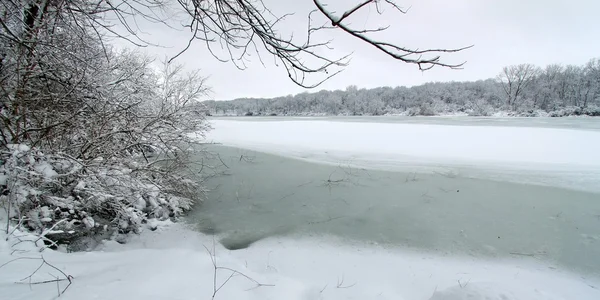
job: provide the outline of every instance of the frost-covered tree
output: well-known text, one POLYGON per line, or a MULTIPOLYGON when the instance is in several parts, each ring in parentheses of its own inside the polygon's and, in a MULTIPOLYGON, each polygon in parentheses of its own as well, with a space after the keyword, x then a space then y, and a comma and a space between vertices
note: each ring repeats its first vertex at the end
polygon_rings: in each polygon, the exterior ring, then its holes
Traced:
POLYGON ((582 105, 585 108, 592 104, 596 104, 600 103, 600 59, 595 58, 590 60, 585 66, 583 71, 583 75, 585 79, 583 81, 588 90, 585 95, 582 105))
POLYGON ((148 217, 167 218, 183 213, 201 194, 202 190, 195 180, 188 178, 184 169, 190 162, 190 148, 207 129, 202 105, 198 102, 206 91, 203 78, 196 73, 184 73, 181 67, 168 64, 160 71, 152 59, 132 51, 116 51, 106 42, 101 32, 95 31, 89 11, 96 9, 90 1, 4 1, 0 6, 1 23, 0 34, 0 101, 1 136, 0 157, 0 183, 2 204, 12 220, 55 241, 73 242, 85 236, 104 233, 137 231, 148 217))
POLYGON ((473 82, 461 82, 429 83, 412 87, 386 87, 371 89, 360 89, 352 84, 344 90, 330 91, 321 91, 313 94, 305 93, 293 96, 280 97, 271 99, 238 99, 230 101, 215 101, 208 102, 213 111, 226 112, 231 115, 242 115, 249 111, 253 111, 253 103, 262 103, 271 114, 286 115, 377 115, 381 114, 418 115, 463 114, 477 116, 488 116, 496 113, 525 116, 547 115, 556 116, 579 115, 600 115, 599 59, 593 59, 583 66, 572 66, 550 65, 542 69, 531 65, 507 67, 502 74, 503 82, 496 79, 490 79, 473 82))
POLYGON ((511 110, 516 110, 520 104, 521 96, 526 89, 535 79, 539 72, 539 68, 531 64, 519 64, 521 65, 516 65, 504 67, 501 74, 498 77, 504 91, 506 95, 507 105, 511 110))

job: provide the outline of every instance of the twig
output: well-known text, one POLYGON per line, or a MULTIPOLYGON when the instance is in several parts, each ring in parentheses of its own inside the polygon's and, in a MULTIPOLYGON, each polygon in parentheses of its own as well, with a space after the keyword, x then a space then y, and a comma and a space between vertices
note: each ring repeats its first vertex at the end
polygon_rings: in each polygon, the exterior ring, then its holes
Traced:
POLYGON ((42 251, 46 248, 48 247, 57 246, 57 242, 51 240, 47 238, 46 237, 47 234, 52 231, 55 227, 64 222, 68 221, 68 219, 62 219, 57 222, 52 226, 48 229, 44 230, 40 235, 37 240, 34 241, 34 242, 37 246, 37 242, 40 240, 46 241, 51 243, 47 247, 41 248, 40 251, 42 251))
POLYGON ((461 282, 459 278, 458 283, 460 287, 460 288, 464 288, 465 287, 469 284, 471 279, 470 279, 465 283, 464 284, 462 283, 461 282))
MULTIPOLYGON (((9 234, 10 220, 11 205, 10 194, 7 198, 8 205, 7 206, 7 217, 6 230, 6 234, 9 234)), ((12 190, 10 193, 12 194, 12 190)), ((8 237, 7 235, 7 239, 8 241, 8 237)))
POLYGON ((344 217, 345 216, 339 216, 337 217, 330 217, 326 220, 320 221, 310 222, 307 224, 311 225, 325 223, 333 221, 344 217))
MULTIPOLYGON (((72 283, 73 276, 67 274, 63 271, 46 261, 43 256, 39 257, 40 258, 34 257, 20 257, 9 261, 1 265, 0 264, 0 269, 5 266, 13 262, 20 260, 41 260, 42 262, 30 275, 20 280, 21 281, 29 280, 28 284, 31 285, 38 284, 42 284, 55 282, 64 281, 68 281, 68 284, 61 292, 59 288, 58 295, 59 297, 66 292, 72 283), (51 280, 36 282, 31 282, 32 277, 45 265, 61 273, 65 277, 62 279, 57 278, 56 280, 51 280)), ((15 282, 18 283, 20 282, 15 282)))
POLYGON ((292 193, 288 194, 278 199, 277 201, 280 201, 292 196, 296 194, 295 193, 292 193))
POLYGON ((276 286, 273 284, 265 284, 260 282, 241 272, 231 268, 226 267, 218 266, 217 262, 215 244, 214 236, 213 239, 212 252, 206 245, 202 245, 206 250, 210 256, 214 271, 213 272, 213 293, 211 299, 215 299, 217 294, 234 276, 239 275, 256 284, 256 286, 247 290, 251 290, 257 288, 267 286, 276 286), (225 270, 231 272, 225 280, 219 285, 217 284, 218 280, 218 270, 225 270))
MULTIPOLYGON (((311 180, 307 182, 299 185, 296 187, 301 187, 305 186, 314 182, 314 180, 311 180)), ((600 215, 599 216, 600 218, 600 215)))
POLYGON ((57 275, 56 277, 56 281, 55 279, 57 290, 57 291, 59 298, 61 294, 60 291, 60 286, 59 281, 60 281, 57 275))
POLYGON ((354 283, 350 285, 344 286, 344 275, 342 275, 341 279, 341 281, 339 277, 338 280, 336 288, 343 289, 352 287, 356 285, 358 283, 354 283))
POLYGON ((334 186, 336 186, 346 181, 346 179, 334 179, 336 180, 331 179, 333 174, 335 174, 337 170, 334 170, 329 176, 327 180, 323 180, 323 184, 320 186, 324 186, 328 187, 329 193, 331 193, 331 188, 334 186))
POLYGON ((0 264, 0 269, 5 266, 13 262, 20 260, 38 260, 41 258, 33 257, 20 257, 11 260, 1 265, 0 264))
POLYGON ((23 221, 27 219, 27 218, 24 217, 26 216, 21 216, 23 217, 19 218, 19 222, 18 223, 13 229, 7 236, 5 240, 8 241, 10 236, 13 235, 14 232, 21 226, 23 221))
POLYGON ((217 156, 219 160, 225 167, 229 169, 229 166, 228 168, 227 164, 224 163, 219 154, 217 154, 217 156))
POLYGON ((255 158, 254 156, 251 157, 247 155, 242 154, 241 156, 240 154, 239 162, 244 161, 244 162, 253 163, 255 158))
POLYGON ((20 282, 15 282, 15 284, 27 284, 34 285, 50 283, 55 282, 67 281, 68 280, 63 278, 63 279, 58 278, 56 279, 48 280, 36 282, 30 282, 26 283, 20 282))
POLYGON ((17 252, 20 253, 24 253, 28 252, 27 250, 15 249, 11 252, 10 256, 11 255, 12 256, 13 254, 17 252))

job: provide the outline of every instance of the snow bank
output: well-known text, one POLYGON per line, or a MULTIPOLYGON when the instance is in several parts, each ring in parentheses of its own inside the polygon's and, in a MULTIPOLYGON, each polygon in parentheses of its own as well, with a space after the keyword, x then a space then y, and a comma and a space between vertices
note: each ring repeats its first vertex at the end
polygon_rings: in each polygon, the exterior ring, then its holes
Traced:
POLYGON ((473 167, 493 170, 514 171, 532 171, 542 173, 546 176, 554 174, 561 177, 551 184, 558 183, 569 177, 579 176, 590 189, 598 188, 600 182, 600 132, 551 128, 482 126, 461 126, 417 124, 316 121, 246 121, 212 120, 214 130, 209 134, 208 139, 226 145, 324 162, 351 161, 363 166, 386 169, 425 166, 438 166, 473 167))
MULTIPOLYGON (((228 251, 216 244, 215 249, 217 265, 235 270, 243 274, 234 276, 219 290, 214 299, 284 299, 288 300, 370 299, 449 300, 468 299, 539 300, 556 299, 600 300, 600 283, 597 278, 583 278, 531 262, 514 260, 495 263, 467 258, 457 259, 379 247, 337 242, 331 242, 331 238, 306 240, 273 239, 259 242, 244 250, 228 251)), ((73 277, 73 283, 60 299, 211 299, 214 289, 214 266, 205 246, 212 251, 213 242, 211 238, 186 229, 179 224, 152 232, 146 231, 124 246, 108 241, 101 251, 68 254, 47 250, 42 253, 46 260, 73 277)), ((0 268, 0 283, 3 298, 15 300, 24 299, 51 299, 57 295, 56 283, 30 285, 17 283, 37 268, 39 261, 20 260, 0 268)), ((6 240, 4 232, 0 236, 0 265, 19 255, 30 257, 40 255, 35 248, 29 253, 11 255, 11 244, 15 242, 15 237, 6 240)), ((44 267, 31 282, 53 279, 53 275, 60 275, 57 271, 44 267)), ((217 272, 217 288, 230 277, 232 271, 223 269, 217 272)), ((61 290, 66 286, 65 282, 60 282, 61 290)), ((22 250, 28 243, 20 243, 22 250)))

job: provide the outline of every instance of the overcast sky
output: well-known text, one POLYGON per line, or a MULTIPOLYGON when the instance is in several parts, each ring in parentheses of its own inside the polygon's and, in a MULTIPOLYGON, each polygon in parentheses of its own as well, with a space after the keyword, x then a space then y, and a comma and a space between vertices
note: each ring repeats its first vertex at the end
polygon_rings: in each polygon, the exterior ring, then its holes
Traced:
MULTIPOLYGON (((400 6, 412 8, 404 15, 388 9, 381 17, 374 9, 364 11, 350 20, 355 28, 386 23, 391 26, 385 33, 378 36, 378 40, 385 40, 403 46, 417 48, 435 47, 440 48, 462 47, 473 44, 474 48, 453 54, 446 54, 442 58, 445 62, 456 63, 467 61, 462 70, 451 70, 438 67, 422 73, 415 65, 407 65, 392 58, 340 31, 327 33, 334 38, 332 56, 337 56, 353 52, 351 64, 341 73, 315 89, 344 89, 350 85, 368 88, 383 86, 410 86, 432 81, 459 81, 485 79, 495 77, 503 66, 522 63, 531 63, 541 66, 553 63, 582 65, 594 57, 600 57, 600 0, 395 0, 400 6)), ((306 91, 289 80, 283 68, 275 66, 272 59, 263 57, 266 67, 253 56, 245 71, 238 70, 233 64, 219 62, 207 53, 204 44, 199 42, 177 60, 189 68, 199 68, 204 75, 209 77, 208 83, 212 88, 211 99, 226 100, 242 97, 273 97, 306 91)), ((306 31, 306 15, 313 7, 312 0, 265 0, 266 4, 277 14, 293 12, 294 16, 280 24, 279 30, 284 34, 294 33, 299 35, 306 31)), ((154 27, 148 31, 153 40, 173 48, 148 48, 148 52, 154 55, 163 56, 175 53, 187 42, 185 33, 169 31, 160 27, 154 27)), ((358 1, 348 0, 321 0, 331 8, 340 11, 344 7, 348 8, 358 1)))

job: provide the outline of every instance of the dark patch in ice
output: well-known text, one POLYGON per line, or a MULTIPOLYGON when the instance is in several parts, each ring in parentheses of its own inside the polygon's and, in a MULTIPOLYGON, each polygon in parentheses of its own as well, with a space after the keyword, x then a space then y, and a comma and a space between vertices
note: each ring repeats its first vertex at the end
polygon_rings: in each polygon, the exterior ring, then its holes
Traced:
POLYGON ((257 241, 270 237, 274 236, 283 235, 289 233, 295 228, 291 226, 281 226, 271 231, 250 232, 244 231, 235 231, 230 233, 220 240, 220 242, 226 249, 231 250, 238 250, 247 248, 257 241))
POLYGON ((263 238, 264 237, 254 236, 248 236, 245 238, 233 238, 229 237, 225 238, 220 241, 221 243, 226 249, 231 250, 238 250, 248 248, 249 246, 263 238))

